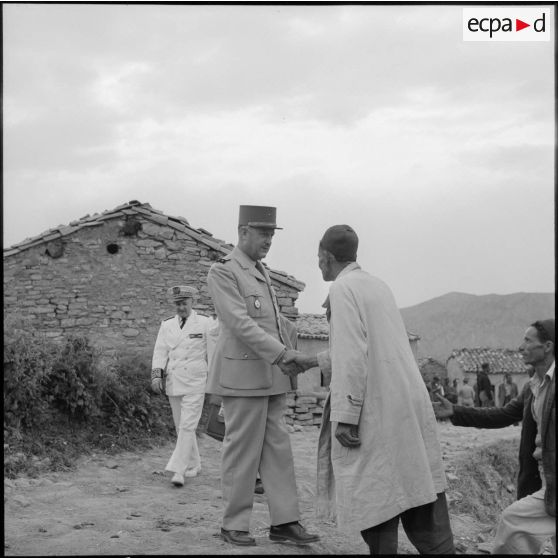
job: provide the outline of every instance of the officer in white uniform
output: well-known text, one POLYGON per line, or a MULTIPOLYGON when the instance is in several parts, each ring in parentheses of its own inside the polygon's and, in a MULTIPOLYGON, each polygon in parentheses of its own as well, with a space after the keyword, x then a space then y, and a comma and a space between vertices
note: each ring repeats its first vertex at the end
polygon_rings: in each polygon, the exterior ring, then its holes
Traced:
POLYGON ((171 482, 176 486, 184 486, 184 477, 194 477, 202 470, 196 438, 196 430, 202 411, 208 371, 208 352, 212 352, 212 343, 218 330, 217 321, 198 313, 192 309, 194 297, 198 292, 196 288, 187 286, 174 286, 169 289, 168 293, 176 305, 176 315, 162 321, 155 344, 152 362, 152 390, 156 393, 163 393, 163 377, 166 381, 165 391, 170 403, 177 436, 176 447, 165 469, 174 473, 171 482))

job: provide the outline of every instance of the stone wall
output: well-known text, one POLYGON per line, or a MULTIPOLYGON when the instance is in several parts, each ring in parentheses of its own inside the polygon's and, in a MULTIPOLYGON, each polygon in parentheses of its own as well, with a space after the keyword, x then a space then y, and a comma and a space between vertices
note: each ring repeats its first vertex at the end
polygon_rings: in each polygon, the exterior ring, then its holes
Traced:
POLYGON ((294 430, 305 430, 319 428, 321 424, 324 404, 328 394, 328 392, 324 387, 324 391, 310 391, 298 390, 287 393, 287 408, 285 418, 287 425, 291 425, 294 430))
MULTIPOLYGON (((85 335, 107 354, 123 351, 143 355, 150 360, 160 321, 174 314, 174 305, 166 296, 167 288, 174 284, 189 284, 198 287, 200 294, 194 306, 197 311, 209 315, 213 315, 213 305, 207 289, 206 279, 209 268, 223 254, 209 248, 182 232, 138 217, 140 225, 131 235, 126 232, 124 219, 115 218, 83 228, 57 241, 56 245, 45 242, 4 258, 4 312, 9 315, 24 315, 32 318, 36 328, 54 340, 60 340, 67 334, 85 335)), ((282 313, 294 317, 298 311, 294 305, 299 293, 295 289, 274 281, 282 313)))

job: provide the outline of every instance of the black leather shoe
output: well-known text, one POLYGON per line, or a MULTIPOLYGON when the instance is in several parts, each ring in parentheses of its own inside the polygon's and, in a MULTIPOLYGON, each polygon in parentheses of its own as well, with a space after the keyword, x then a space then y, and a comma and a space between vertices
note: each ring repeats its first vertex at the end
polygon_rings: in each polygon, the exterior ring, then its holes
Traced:
POLYGON ((278 542, 290 542, 301 545, 316 542, 321 538, 317 535, 308 533, 301 524, 299 522, 270 527, 270 533, 269 537, 271 541, 278 542))
POLYGON ((249 531, 227 530, 221 528, 221 538, 227 542, 240 546, 252 546, 256 545, 255 539, 249 535, 249 531))
POLYGON ((261 479, 257 479, 255 485, 254 493, 257 494, 264 494, 264 488, 261 479))

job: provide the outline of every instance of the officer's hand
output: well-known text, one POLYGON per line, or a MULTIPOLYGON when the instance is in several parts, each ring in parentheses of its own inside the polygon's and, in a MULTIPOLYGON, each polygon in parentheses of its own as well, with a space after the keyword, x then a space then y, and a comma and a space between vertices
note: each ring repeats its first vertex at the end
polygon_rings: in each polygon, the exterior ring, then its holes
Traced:
POLYGON ((448 418, 454 415, 453 404, 449 400, 438 394, 434 394, 434 396, 437 401, 433 406, 436 418, 442 419, 443 418, 448 418))
POLYGON ((278 365, 281 369, 283 373, 291 377, 295 377, 300 373, 304 372, 304 369, 298 365, 294 362, 292 362, 287 364, 282 360, 278 362, 278 365))
POLYGON ((342 423, 338 423, 335 434, 335 436, 340 443, 345 447, 354 448, 359 447, 361 443, 358 430, 358 426, 350 424, 342 423))
POLYGON ((154 393, 158 394, 162 394, 163 392, 163 382, 162 378, 153 378, 151 382, 151 388, 154 393))
POLYGON ((292 363, 296 363, 301 369, 301 371, 305 371, 310 368, 318 366, 317 356, 310 355, 294 350, 288 350, 283 357, 283 363, 287 364, 292 363))

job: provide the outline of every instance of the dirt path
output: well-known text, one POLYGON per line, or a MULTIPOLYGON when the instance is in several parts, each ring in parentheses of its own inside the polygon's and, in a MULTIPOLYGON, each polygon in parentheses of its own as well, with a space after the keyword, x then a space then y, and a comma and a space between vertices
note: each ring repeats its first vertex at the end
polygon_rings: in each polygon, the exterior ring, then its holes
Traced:
MULTIPOLYGON (((188 479, 184 488, 173 488, 164 469, 171 450, 170 446, 153 449, 141 454, 124 453, 117 456, 96 455, 83 459, 75 472, 47 474, 38 479, 5 480, 5 556, 47 555, 166 554, 170 555, 189 554, 366 554, 367 548, 361 540, 351 540, 333 527, 314 518, 315 464, 317 430, 292 433, 292 438, 303 525, 322 536, 322 542, 304 547, 288 546, 270 542, 267 537, 269 518, 265 495, 255 497, 251 531, 257 541, 257 546, 245 548, 230 545, 217 538, 221 520, 220 465, 220 443, 204 435, 199 441, 203 470, 197 478, 188 479)), ((482 430, 454 427, 448 423, 440 423, 440 430, 445 462, 449 472, 456 454, 500 439, 519 439, 520 428, 512 426, 497 430, 482 430)), ((490 545, 487 526, 478 524, 470 517, 452 515, 452 524, 456 541, 464 541, 471 552, 476 553, 490 545)), ((402 532, 401 533, 400 554, 417 554, 402 532)))

